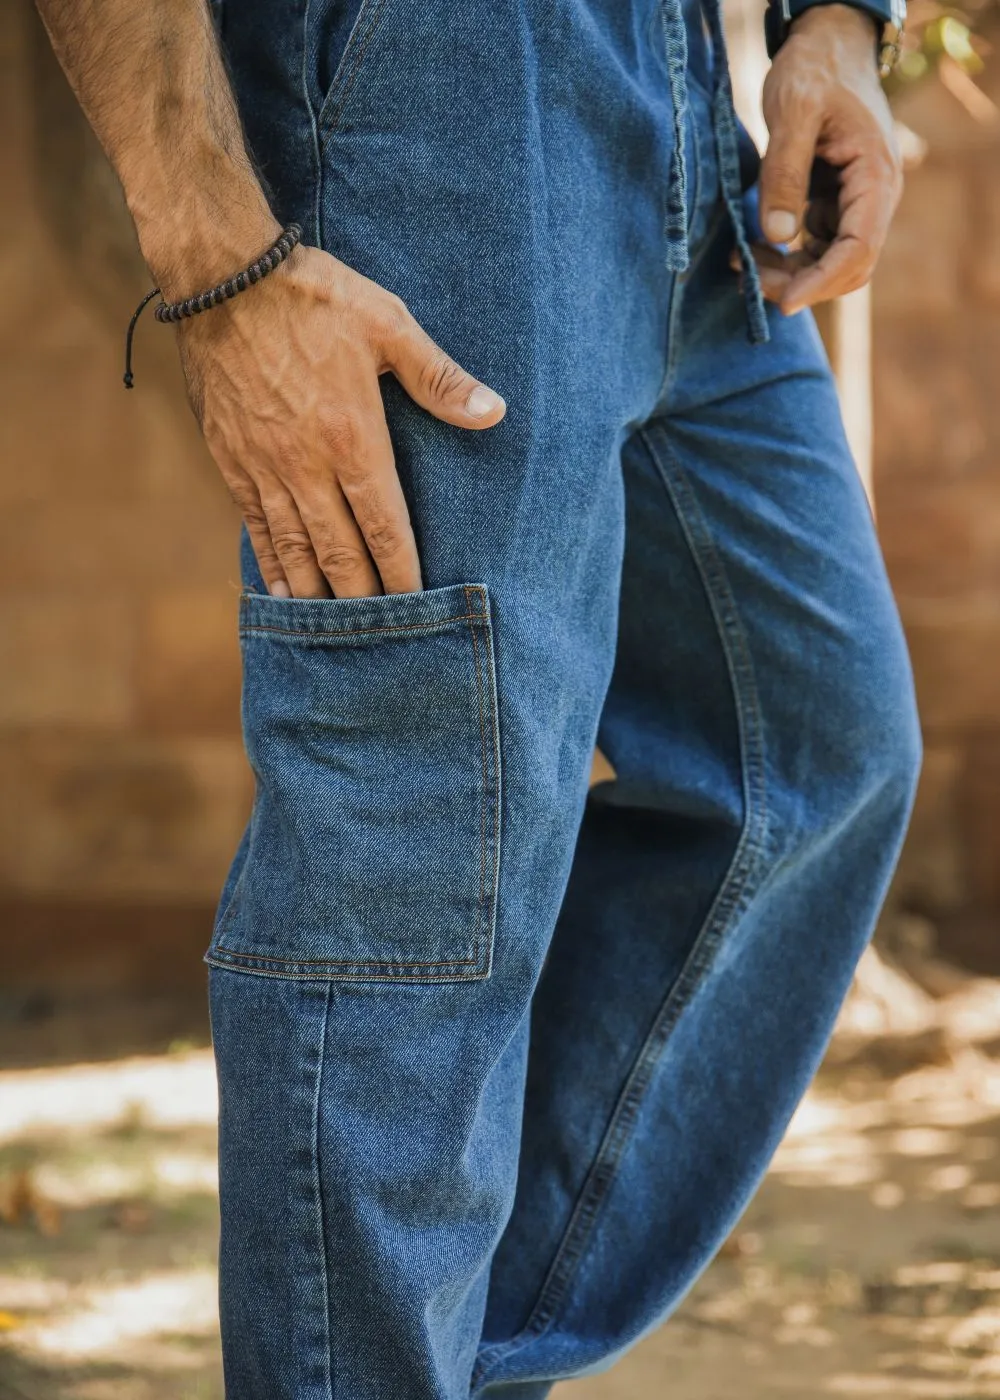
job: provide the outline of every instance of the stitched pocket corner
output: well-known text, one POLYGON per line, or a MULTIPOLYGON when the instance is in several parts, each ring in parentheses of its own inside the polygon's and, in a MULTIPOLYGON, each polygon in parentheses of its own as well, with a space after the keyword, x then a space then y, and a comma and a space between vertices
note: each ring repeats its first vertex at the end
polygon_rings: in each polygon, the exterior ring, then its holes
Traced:
POLYGON ((500 751, 490 596, 484 585, 469 584, 366 599, 282 600, 251 592, 242 595, 240 635, 244 659, 243 734, 257 783, 253 814, 230 875, 206 960, 212 964, 275 977, 332 980, 431 982, 484 979, 491 972, 500 848, 500 751))

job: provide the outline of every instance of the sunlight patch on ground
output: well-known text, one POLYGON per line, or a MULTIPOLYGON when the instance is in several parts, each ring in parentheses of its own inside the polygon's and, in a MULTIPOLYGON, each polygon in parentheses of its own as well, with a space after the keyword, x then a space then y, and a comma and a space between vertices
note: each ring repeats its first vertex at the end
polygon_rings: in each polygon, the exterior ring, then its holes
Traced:
POLYGON ((77 1128, 99 1129, 136 1117, 149 1126, 172 1127, 191 1125, 215 1126, 217 1114, 217 1090, 211 1053, 205 1051, 166 1056, 133 1058, 116 1063, 0 1073, 0 1142, 9 1141, 27 1133, 50 1128, 62 1133, 77 1128))
MULTIPOLYGON (((915 1004, 897 1060, 886 1057, 892 1035, 877 1029, 866 1059, 858 1017, 848 1055, 821 1076, 797 1112, 765 1182, 733 1237, 672 1319, 613 1369, 557 1391, 560 1400, 650 1400, 669 1391, 672 1400, 821 1400, 1000 1400, 1000 994, 978 985, 954 1000, 915 1004), (932 1011, 937 1038, 924 1035, 932 1011)), ((221 1400, 214 1259, 218 1227, 214 1149, 216 1094, 211 1055, 187 1052, 114 1063, 0 1074, 0 1160, 22 1208, 0 1217, 0 1393, 45 1400, 221 1400)))
MULTIPOLYGON (((973 1395, 963 1383, 945 1380, 940 1381, 930 1378, 911 1378, 906 1381, 905 1390, 901 1390, 899 1379, 891 1376, 879 1376, 868 1374, 848 1374, 835 1377, 824 1384, 824 1392, 832 1395, 877 1400, 888 1397, 898 1400, 902 1393, 910 1400, 973 1400, 973 1395)), ((1000 1396, 1000 1388, 978 1389, 974 1392, 975 1400, 991 1400, 995 1396, 1000 1396)))
POLYGON ((88 1289, 76 1305, 47 1320, 26 1325, 18 1331, 18 1346, 25 1352, 67 1360, 116 1355, 123 1344, 182 1332, 189 1336, 211 1336, 217 1328, 215 1271, 204 1269, 172 1274, 153 1274, 126 1284, 88 1289))
POLYGON ((209 1151, 202 1154, 184 1153, 169 1149, 160 1151, 153 1147, 140 1162, 127 1163, 96 1160, 86 1163, 43 1163, 32 1171, 33 1188, 39 1196, 63 1209, 78 1209, 140 1196, 165 1201, 172 1194, 215 1194, 219 1186, 215 1155, 209 1151))

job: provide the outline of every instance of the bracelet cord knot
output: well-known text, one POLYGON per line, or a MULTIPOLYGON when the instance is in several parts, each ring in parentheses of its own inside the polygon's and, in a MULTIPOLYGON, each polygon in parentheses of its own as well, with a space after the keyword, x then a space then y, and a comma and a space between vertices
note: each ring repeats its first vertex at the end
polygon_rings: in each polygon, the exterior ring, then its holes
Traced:
MULTIPOLYGON (((203 292, 169 304, 161 300, 154 310, 156 320, 166 323, 173 323, 201 313, 235 296, 260 281, 281 264, 300 241, 302 234, 301 226, 294 222, 288 224, 277 239, 253 262, 224 281, 203 292)), ((131 361, 132 340, 136 324, 141 313, 152 298, 160 293, 160 288, 154 287, 142 300, 131 317, 126 335, 124 385, 130 389, 134 383, 131 361)))

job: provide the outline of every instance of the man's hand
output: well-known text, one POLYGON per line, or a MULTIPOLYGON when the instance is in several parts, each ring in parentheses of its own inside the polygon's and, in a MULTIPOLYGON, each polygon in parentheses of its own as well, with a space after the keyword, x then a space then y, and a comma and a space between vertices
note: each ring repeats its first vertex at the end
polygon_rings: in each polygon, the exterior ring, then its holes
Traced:
POLYGON ((765 235, 773 243, 789 244, 801 232, 804 236, 801 248, 786 254, 766 245, 755 248, 764 294, 787 314, 855 290, 870 280, 902 191, 902 169, 889 109, 877 75, 875 25, 867 14, 841 4, 811 7, 795 20, 764 83, 763 110, 771 138, 760 176, 761 220, 765 235))
POLYGON ((504 416, 504 401, 462 369, 422 331, 401 300, 320 250, 299 245, 281 268, 246 293, 204 315, 178 324, 181 357, 191 403, 213 456, 247 524, 261 571, 272 594, 284 597, 364 596, 421 589, 420 565, 384 415, 377 377, 390 370, 417 403, 443 421, 468 430, 492 427, 504 416))
MULTIPOLYGON (((400 300, 320 250, 299 245, 273 274, 235 298, 175 327, 190 399, 211 451, 247 522, 264 579, 275 596, 330 597, 419 590, 421 576, 415 541, 395 467, 378 384, 379 374, 391 371, 420 406, 457 428, 489 428, 504 416, 504 401, 461 369, 422 331, 400 300)), ((167 303, 210 287, 261 253, 280 233, 253 166, 205 0, 37 0, 38 8, 68 79, 121 180, 146 261, 167 303)))

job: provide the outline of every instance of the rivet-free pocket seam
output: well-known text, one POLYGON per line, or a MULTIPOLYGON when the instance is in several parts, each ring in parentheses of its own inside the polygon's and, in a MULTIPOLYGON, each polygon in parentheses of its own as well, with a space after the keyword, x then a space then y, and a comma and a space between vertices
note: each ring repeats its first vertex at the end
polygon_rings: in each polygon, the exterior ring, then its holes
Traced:
POLYGON ((279 627, 263 624, 246 624, 242 630, 244 634, 267 633, 300 637, 321 637, 358 636, 370 633, 384 633, 410 631, 432 631, 443 626, 463 621, 473 622, 485 620, 483 613, 468 613, 428 622, 385 626, 378 625, 347 629, 330 629, 316 630, 303 628, 279 627))
POLYGON ((484 679, 474 619, 483 620, 483 613, 475 614, 471 594, 476 593, 485 608, 485 601, 480 590, 464 588, 468 610, 467 617, 475 661, 482 753, 483 781, 483 800, 481 806, 481 883, 474 960, 478 962, 480 939, 483 933, 484 915, 488 919, 487 899, 490 889, 496 889, 496 872, 494 868, 493 881, 489 879, 489 850, 499 851, 498 833, 499 811, 495 780, 491 783, 489 769, 489 744, 492 739, 494 774, 499 773, 499 748, 496 736, 496 718, 493 706, 489 707, 489 737, 487 733, 487 718, 484 706, 484 679), (487 820, 492 822, 492 830, 487 834, 487 820))
MULTIPOLYGON (((277 977, 306 978, 341 968, 353 971, 339 974, 341 980, 393 981, 405 980, 440 981, 480 980, 490 975, 493 939, 490 926, 494 915, 499 874, 500 808, 500 754, 496 680, 492 646, 492 622, 486 589, 476 585, 462 585, 466 611, 418 622, 338 628, 282 627, 242 619, 240 634, 273 633, 299 639, 352 638, 381 633, 431 633, 463 622, 467 623, 472 651, 481 752, 482 784, 480 807, 480 878, 471 956, 466 958, 398 961, 350 958, 289 958, 263 951, 241 950, 221 941, 230 931, 239 912, 243 890, 243 871, 219 919, 216 935, 205 959, 210 963, 277 977)), ((241 600, 248 605, 262 596, 246 589, 241 600)))

